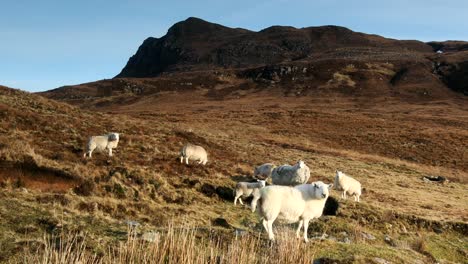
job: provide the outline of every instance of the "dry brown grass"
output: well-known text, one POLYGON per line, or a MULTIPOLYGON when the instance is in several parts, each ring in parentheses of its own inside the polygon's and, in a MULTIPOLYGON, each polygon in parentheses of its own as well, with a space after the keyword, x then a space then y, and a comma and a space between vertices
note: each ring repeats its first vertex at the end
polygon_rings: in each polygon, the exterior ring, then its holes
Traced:
MULTIPOLYGON (((460 144, 466 141, 466 106, 454 100, 415 105, 392 101, 383 106, 339 97, 319 98, 271 96, 275 91, 246 96, 240 99, 222 101, 204 97, 206 91, 190 92, 180 91, 140 99, 130 104, 111 104, 99 109, 112 114, 90 112, 25 93, 0 94, 0 102, 7 113, 0 121, 0 135, 0 167, 8 163, 16 167, 30 165, 19 174, 11 173, 1 186, 0 201, 0 230, 3 234, 0 261, 19 255, 17 237, 40 237, 44 231, 50 235, 60 229, 89 231, 84 250, 90 257, 118 261, 117 257, 129 258, 138 251, 142 259, 148 258, 148 244, 134 239, 120 245, 113 243, 123 231, 117 227, 130 218, 141 223, 148 229, 163 227, 172 222, 177 226, 185 221, 194 227, 209 226, 215 218, 224 218, 231 226, 222 232, 236 228, 248 229, 249 235, 238 239, 186 230, 186 234, 176 233, 183 229, 174 229, 173 239, 166 240, 168 244, 159 244, 159 250, 185 250, 169 243, 194 245, 205 260, 212 258, 239 259, 240 263, 252 255, 261 263, 269 259, 257 252, 253 253, 244 244, 256 245, 256 251, 264 250, 276 260, 302 262, 301 257, 283 253, 289 250, 300 250, 310 259, 314 256, 344 259, 343 251, 357 256, 351 262, 371 263, 370 256, 385 256, 396 263, 404 262, 419 253, 392 248, 381 241, 384 234, 394 235, 409 231, 406 244, 411 246, 417 229, 430 233, 435 224, 453 226, 455 221, 465 225, 468 219, 466 184, 468 164, 460 144), (246 208, 232 206, 231 191, 237 179, 250 179, 254 166, 267 162, 279 164, 296 162, 298 158, 305 160, 312 172, 311 180, 332 181, 335 169, 341 169, 361 181, 366 189, 360 204, 340 200, 341 211, 337 217, 326 222, 318 221, 313 231, 330 230, 330 235, 345 231, 351 236, 352 244, 344 246, 340 242, 324 241, 325 246, 317 247, 315 242, 306 246, 290 238, 271 247, 263 238, 251 233, 260 231, 255 226, 259 219, 246 208), (110 158, 99 152, 90 160, 82 160, 83 148, 87 137, 110 131, 122 131, 122 137, 114 157, 110 158), (208 166, 182 165, 176 159, 179 149, 186 142, 201 144, 210 149, 208 166), (424 183, 421 176, 434 174, 445 176, 452 180, 448 184, 424 183), (50 174, 47 178, 36 174, 39 185, 30 185, 32 177, 40 168, 50 174), (362 230, 375 234, 377 241, 362 240, 362 230), (110 252, 94 251, 97 242, 113 248, 110 252), (54 179, 69 184, 56 190, 50 189, 54 179), (180 107, 180 101, 188 102, 186 107, 180 107), (109 117, 119 115, 118 120, 109 117)), ((458 235, 448 235, 427 237, 427 252, 446 260, 448 254, 433 249, 458 235)), ((447 243, 446 252, 454 252, 460 248, 447 243)), ((291 230, 287 229, 277 236, 291 236, 291 230)), ((198 257, 195 253, 187 251, 186 256, 198 257)), ((349 76, 357 72, 349 66, 349 76)), ((462 252, 452 259, 462 259, 462 252)))
POLYGON ((234 263, 311 263, 314 259, 316 245, 300 243, 291 230, 279 229, 277 242, 273 243, 266 241, 258 234, 245 234, 239 237, 231 237, 227 238, 217 235, 210 230, 204 231, 214 235, 200 237, 198 229, 190 226, 178 227, 171 225, 162 232, 157 234, 157 239, 152 242, 145 241, 133 230, 129 230, 126 240, 110 247, 99 255, 91 253, 86 242, 87 237, 79 234, 68 233, 57 236, 45 236, 42 242, 43 246, 35 251, 31 249, 26 249, 23 260, 28 263, 234 263))

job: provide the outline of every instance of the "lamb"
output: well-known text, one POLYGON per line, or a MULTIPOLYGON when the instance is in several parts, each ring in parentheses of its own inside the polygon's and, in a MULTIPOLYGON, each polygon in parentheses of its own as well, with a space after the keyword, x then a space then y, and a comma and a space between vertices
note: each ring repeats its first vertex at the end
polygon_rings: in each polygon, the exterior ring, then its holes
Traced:
POLYGON ((275 240, 272 228, 273 222, 279 217, 291 223, 299 222, 296 235, 299 239, 300 235, 300 230, 303 225, 304 227, 303 237, 305 242, 308 242, 307 231, 310 220, 321 216, 324 209, 325 203, 329 195, 329 190, 334 184, 326 184, 320 181, 309 184, 304 184, 293 187, 287 186, 282 186, 274 185, 265 187, 260 190, 261 200, 258 212, 263 219, 262 223, 271 240, 275 240))
POLYGON ((180 154, 180 161, 182 164, 185 157, 185 162, 188 166, 188 159, 198 161, 198 164, 202 164, 204 165, 206 164, 208 160, 207 158, 207 154, 206 150, 202 147, 197 145, 195 145, 188 143, 181 149, 180 154))
POLYGON ((108 154, 109 156, 113 156, 112 151, 112 149, 116 148, 118 144, 119 140, 119 133, 108 133, 110 134, 99 136, 91 136, 89 139, 87 146, 86 151, 83 155, 85 159, 87 157, 91 158, 92 157, 92 153, 94 150, 103 151, 106 149, 108 150, 108 154))
POLYGON ((283 165, 273 169, 271 176, 273 184, 277 185, 281 185, 292 186, 306 183, 310 177, 310 171, 307 165, 300 159, 294 166, 287 165, 283 165))
POLYGON ((243 203, 241 197, 242 195, 242 198, 246 198, 250 196, 254 196, 253 197, 251 204, 251 208, 252 212, 254 212, 256 208, 258 199, 260 198, 260 189, 264 187, 265 187, 266 183, 265 180, 257 180, 257 182, 239 182, 236 184, 235 193, 234 205, 238 204, 237 203, 237 199, 243 206, 243 203))
POLYGON ((341 197, 345 199, 346 199, 346 193, 347 193, 354 196, 354 200, 358 202, 360 202, 361 189, 361 185, 360 182, 347 175, 342 172, 337 170, 336 173, 334 184, 334 189, 343 191, 341 197))
POLYGON ((254 168, 254 175, 253 173, 254 178, 269 179, 267 178, 271 177, 273 169, 276 167, 274 164, 270 163, 265 163, 265 164, 258 166, 254 168))

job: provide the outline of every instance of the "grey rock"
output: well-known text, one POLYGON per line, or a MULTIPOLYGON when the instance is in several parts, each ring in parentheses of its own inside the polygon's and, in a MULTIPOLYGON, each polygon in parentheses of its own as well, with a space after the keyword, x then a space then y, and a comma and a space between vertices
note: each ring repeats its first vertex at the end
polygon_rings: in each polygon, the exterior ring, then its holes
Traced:
POLYGON ((140 224, 140 223, 136 221, 130 220, 126 220, 125 223, 131 228, 135 228, 141 225, 140 224))
POLYGON ((237 239, 237 237, 241 237, 247 235, 248 233, 246 230, 242 229, 238 229, 237 227, 234 231, 234 233, 236 237, 237 239))
POLYGON ((371 240, 375 240, 376 238, 376 237, 369 233, 363 232, 361 234, 364 239, 371 240))
POLYGON ((347 232, 343 231, 344 232, 340 232, 339 235, 344 236, 348 236, 347 232))
POLYGON ((392 263, 386 260, 381 258, 376 257, 373 259, 376 263, 381 264, 389 264, 392 263))
POLYGON ((386 243, 392 246, 396 246, 395 242, 394 241, 389 235, 385 235, 384 240, 386 243))
POLYGON ((142 235, 141 240, 142 240, 153 243, 155 242, 159 242, 160 240, 160 235, 159 233, 154 231, 149 231, 151 232, 147 232, 142 235))

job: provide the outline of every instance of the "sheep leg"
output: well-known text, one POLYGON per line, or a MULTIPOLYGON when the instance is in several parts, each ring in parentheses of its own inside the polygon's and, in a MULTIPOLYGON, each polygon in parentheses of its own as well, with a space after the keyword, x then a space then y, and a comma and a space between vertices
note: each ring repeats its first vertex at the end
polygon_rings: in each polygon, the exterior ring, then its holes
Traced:
POLYGON ((300 238, 300 230, 303 224, 303 220, 301 220, 303 219, 299 220, 298 229, 297 227, 296 236, 298 238, 300 238))
POLYGON ((356 195, 355 198, 357 199, 354 199, 358 202, 360 202, 360 195, 356 195))
POLYGON ((262 224, 264 228, 267 233, 269 232, 268 229, 268 227, 267 220, 264 218, 263 217, 262 224))
POLYGON ((244 205, 244 203, 243 203, 241 198, 238 199, 241 205, 244 205))
POLYGON ((346 199, 346 190, 344 190, 342 194, 342 198, 345 199, 346 199))
POLYGON ((269 220, 268 222, 267 220, 268 229, 269 239, 273 241, 275 240, 273 230, 272 228, 273 220, 269 220))
POLYGON ((188 162, 188 157, 185 157, 185 162, 188 166, 189 163, 188 162))
POLYGON ((238 200, 242 203, 240 198, 242 194, 241 192, 236 191, 234 202, 234 206, 235 205, 237 204, 237 200, 238 200))
POLYGON ((203 165, 206 165, 207 161, 208 160, 204 160, 203 163, 203 165))
POLYGON ((180 158, 180 163, 183 163, 183 159, 184 159, 182 155, 180 158))
POLYGON ((113 156, 112 153, 112 148, 109 148, 109 156, 113 157, 111 156, 113 156))
POLYGON ((254 196, 251 202, 251 211, 254 212, 255 212, 256 206, 257 206, 257 202, 259 198, 260 197, 256 197, 254 196))
POLYGON ((309 219, 303 219, 304 231, 304 241, 307 243, 309 241, 307 235, 308 227, 309 223, 309 219))

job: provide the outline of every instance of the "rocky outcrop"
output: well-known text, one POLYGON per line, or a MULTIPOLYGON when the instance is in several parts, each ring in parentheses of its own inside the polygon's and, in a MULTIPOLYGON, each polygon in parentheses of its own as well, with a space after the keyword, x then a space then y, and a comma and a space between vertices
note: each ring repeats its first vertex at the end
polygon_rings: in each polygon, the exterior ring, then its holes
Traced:
POLYGON ((298 29, 293 27, 275 26, 256 32, 243 29, 231 28, 209 22, 196 18, 188 18, 187 20, 177 23, 170 28, 165 36, 158 38, 151 37, 145 40, 134 56, 130 58, 127 64, 116 77, 153 77, 165 72, 178 70, 205 69, 215 67, 233 68, 250 67, 307 59, 314 55, 329 52, 338 52, 337 57, 343 57, 341 48, 364 48, 368 51, 375 48, 389 50, 396 52, 432 52, 432 47, 420 41, 401 41, 355 32, 343 27, 333 26, 311 27, 298 29))

